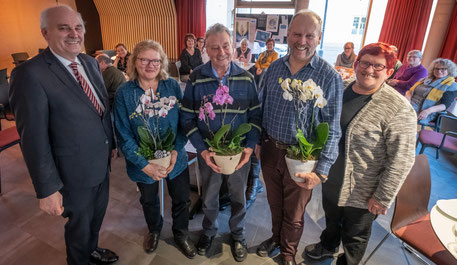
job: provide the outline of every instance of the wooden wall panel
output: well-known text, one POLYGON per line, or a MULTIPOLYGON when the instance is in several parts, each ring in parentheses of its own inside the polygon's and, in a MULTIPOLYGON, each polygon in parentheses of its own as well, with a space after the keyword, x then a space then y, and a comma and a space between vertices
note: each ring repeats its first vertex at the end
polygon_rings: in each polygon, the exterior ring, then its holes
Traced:
POLYGON ((143 40, 151 39, 160 43, 163 47, 170 60, 177 60, 179 56, 177 50, 177 21, 174 0, 94 0, 95 5, 99 13, 103 44, 103 49, 113 49, 116 44, 120 42, 124 43, 127 47, 129 51, 132 51, 136 43, 143 40))

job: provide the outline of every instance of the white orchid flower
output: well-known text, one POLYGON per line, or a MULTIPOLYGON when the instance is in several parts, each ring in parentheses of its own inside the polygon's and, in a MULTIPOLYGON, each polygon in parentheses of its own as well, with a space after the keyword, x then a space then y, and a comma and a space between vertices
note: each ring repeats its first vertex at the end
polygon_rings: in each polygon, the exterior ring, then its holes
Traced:
POLYGON ((148 112, 150 113, 148 114, 151 119, 155 114, 156 111, 152 110, 148 112))
POLYGON ((168 104, 169 100, 167 97, 162 97, 161 99, 160 97, 160 102, 164 104, 168 104))
POLYGON ((302 89, 304 90, 300 90, 300 95, 299 97, 301 101, 306 102, 308 100, 314 99, 313 98, 313 92, 311 90, 307 89, 302 89))
POLYGON ((314 90, 314 97, 317 98, 323 97, 323 93, 324 95, 322 88, 321 90, 320 86, 317 86, 314 90))
POLYGON ((292 89, 297 89, 299 85, 299 82, 295 79, 293 79, 290 85, 290 87, 294 88, 292 89))
POLYGON ((152 101, 151 97, 145 94, 143 94, 140 98, 140 102, 143 104, 148 104, 152 101))
POLYGON ((288 91, 289 89, 289 82, 288 84, 287 80, 285 80, 281 83, 281 87, 284 91, 288 91))
POLYGON ((164 109, 166 108, 161 108, 163 109, 160 109, 159 114, 158 112, 159 116, 160 116, 164 118, 168 113, 168 110, 164 109))
POLYGON ((284 99, 290 101, 294 100, 293 99, 293 95, 288 92, 289 91, 284 91, 283 96, 284 99))
POLYGON ((143 105, 139 104, 136 109, 135 112, 137 113, 141 113, 142 111, 142 106, 143 105))
POLYGON ((318 97, 315 102, 314 107, 316 107, 316 106, 320 108, 322 108, 327 105, 327 100, 322 96, 320 97, 318 97))

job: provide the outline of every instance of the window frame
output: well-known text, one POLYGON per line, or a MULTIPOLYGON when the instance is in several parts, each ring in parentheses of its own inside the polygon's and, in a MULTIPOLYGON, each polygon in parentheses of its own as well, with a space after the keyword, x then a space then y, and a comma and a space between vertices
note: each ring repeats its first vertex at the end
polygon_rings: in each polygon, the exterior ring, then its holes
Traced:
POLYGON ((236 0, 235 4, 235 8, 285 8, 289 9, 290 8, 294 8, 295 10, 295 4, 296 0, 291 0, 287 2, 281 1, 259 1, 251 2, 240 0, 236 0))

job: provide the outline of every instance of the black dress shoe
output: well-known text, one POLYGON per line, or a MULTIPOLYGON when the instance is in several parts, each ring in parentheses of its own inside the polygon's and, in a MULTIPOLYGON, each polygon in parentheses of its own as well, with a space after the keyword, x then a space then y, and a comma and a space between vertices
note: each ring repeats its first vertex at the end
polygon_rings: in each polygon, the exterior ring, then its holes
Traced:
POLYGON ((273 258, 280 254, 280 244, 277 242, 276 242, 272 240, 274 239, 270 238, 261 243, 257 249, 257 255, 258 255, 262 257, 268 257, 273 258))
POLYGON ((196 249, 190 239, 186 238, 187 239, 175 239, 175 243, 176 243, 178 247, 181 251, 187 258, 192 259, 197 255, 197 253, 196 249))
POLYGON ((206 255, 206 254, 210 248, 214 237, 209 237, 203 234, 202 234, 196 246, 198 254, 202 256, 206 255))
POLYGON ((224 211, 227 207, 231 205, 231 199, 228 195, 227 197, 220 198, 219 201, 219 211, 224 211))
POLYGON ((264 189, 262 184, 258 177, 257 178, 253 178, 251 182, 249 184, 246 191, 246 200, 249 201, 255 201, 257 193, 261 193, 264 189))
POLYGON ((234 258, 237 262, 241 262, 245 260, 248 254, 246 242, 243 238, 243 240, 232 240, 231 248, 232 254, 234 258))
POLYGON ((117 254, 112 251, 108 249, 100 248, 96 248, 91 254, 91 260, 92 262, 97 264, 102 263, 106 264, 108 263, 112 263, 118 261, 119 257, 117 254))
POLYGON ((155 251, 158 245, 160 234, 161 233, 151 232, 153 233, 148 233, 144 238, 143 247, 146 253, 150 254, 151 253, 155 251))

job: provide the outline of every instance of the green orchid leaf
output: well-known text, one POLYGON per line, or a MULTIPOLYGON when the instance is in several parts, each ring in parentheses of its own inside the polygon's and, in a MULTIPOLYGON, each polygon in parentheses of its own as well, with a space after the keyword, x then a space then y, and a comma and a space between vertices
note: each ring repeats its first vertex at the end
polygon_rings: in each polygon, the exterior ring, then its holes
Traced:
POLYGON ((230 130, 231 125, 230 124, 226 124, 222 126, 221 126, 219 130, 215 133, 213 140, 214 145, 218 150, 220 147, 220 143, 225 134, 230 130))
POLYGON ((153 140, 148 130, 145 126, 139 126, 137 129, 138 134, 140 138, 140 140, 149 145, 153 145, 153 140))
POLYGON ((249 132, 250 131, 252 126, 251 125, 247 123, 243 123, 232 133, 231 138, 232 139, 237 138, 235 137, 241 136, 249 132))
POLYGON ((325 145, 327 141, 329 134, 329 124, 327 123, 321 123, 317 126, 316 131, 316 145, 321 147, 325 145))

